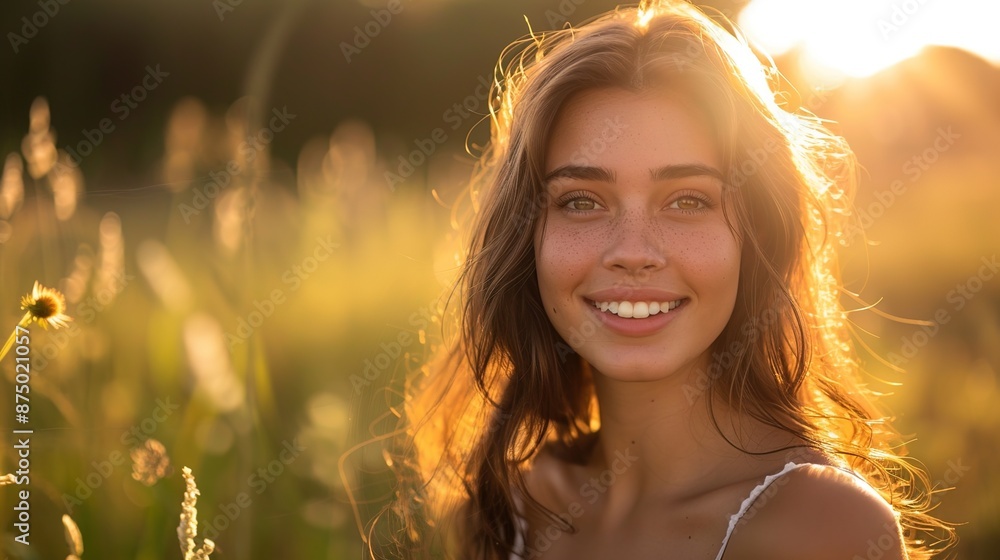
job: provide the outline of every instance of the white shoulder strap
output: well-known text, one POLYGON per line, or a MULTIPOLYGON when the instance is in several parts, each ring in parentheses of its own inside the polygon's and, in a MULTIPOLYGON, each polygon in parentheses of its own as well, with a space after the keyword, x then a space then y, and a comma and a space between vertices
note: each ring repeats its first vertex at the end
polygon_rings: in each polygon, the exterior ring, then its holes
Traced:
POLYGON ((767 475, 763 481, 752 490, 750 494, 742 503, 738 511, 730 517, 728 529, 716 558, 716 560, 721 560, 730 539, 737 524, 750 508, 754 502, 775 480, 789 472, 799 467, 810 465, 812 463, 802 463, 788 462, 781 471, 771 475, 767 475))

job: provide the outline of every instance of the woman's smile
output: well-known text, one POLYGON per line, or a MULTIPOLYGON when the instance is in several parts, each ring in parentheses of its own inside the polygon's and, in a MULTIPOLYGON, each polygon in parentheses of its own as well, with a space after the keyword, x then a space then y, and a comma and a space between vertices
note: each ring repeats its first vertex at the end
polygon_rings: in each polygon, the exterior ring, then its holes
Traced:
POLYGON ((683 301, 682 299, 672 301, 632 302, 629 301, 593 302, 595 307, 603 312, 608 312, 623 318, 644 319, 661 313, 665 314, 672 310, 676 309, 683 301))
POLYGON ((678 315, 683 312, 684 304, 689 300, 685 298, 679 300, 659 302, 605 302, 598 304, 594 302, 594 310, 606 328, 624 336, 646 336, 656 333, 675 320, 678 315))
POLYGON ((584 297, 584 304, 592 308, 604 326, 610 330, 625 336, 647 336, 658 331, 674 320, 681 311, 688 298, 673 292, 647 288, 615 288, 594 292, 584 297))

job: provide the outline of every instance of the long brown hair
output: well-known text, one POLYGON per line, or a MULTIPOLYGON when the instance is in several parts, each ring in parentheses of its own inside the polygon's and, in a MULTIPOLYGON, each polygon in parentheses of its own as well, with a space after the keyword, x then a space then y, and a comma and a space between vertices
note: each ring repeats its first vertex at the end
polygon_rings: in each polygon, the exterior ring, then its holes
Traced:
MULTIPOLYGON (((740 282, 734 314, 712 348, 713 364, 692 391, 705 395, 709 407, 718 396, 738 411, 795 436, 822 453, 838 457, 872 484, 900 515, 910 559, 925 558, 955 540, 952 528, 930 516, 927 474, 907 460, 899 437, 869 399, 869 391, 858 382, 859 368, 844 307, 836 257, 837 245, 842 243, 857 179, 855 158, 844 140, 828 132, 817 119, 782 100, 777 71, 768 59, 756 55, 738 31, 722 17, 710 17, 687 3, 650 1, 633 8, 620 8, 577 28, 535 34, 511 46, 501 58, 491 96, 491 140, 480 159, 468 193, 466 255, 441 324, 459 326, 434 348, 423 367, 407 379, 404 409, 387 454, 398 476, 397 497, 378 520, 386 522, 395 553, 407 557, 441 555, 493 560, 509 557, 516 539, 514 493, 530 508, 546 515, 559 527, 573 529, 527 494, 522 473, 544 443, 556 447, 565 457, 582 456, 600 428, 592 383, 572 341, 563 340, 546 317, 537 283, 532 237, 548 203, 542 180, 549 133, 562 103, 583 90, 610 86, 638 90, 660 86, 685 93, 708 114, 728 172, 724 194, 732 204, 726 218, 742 243, 740 282)), ((367 533, 373 556, 387 553, 372 540, 379 532, 372 522, 367 533)))

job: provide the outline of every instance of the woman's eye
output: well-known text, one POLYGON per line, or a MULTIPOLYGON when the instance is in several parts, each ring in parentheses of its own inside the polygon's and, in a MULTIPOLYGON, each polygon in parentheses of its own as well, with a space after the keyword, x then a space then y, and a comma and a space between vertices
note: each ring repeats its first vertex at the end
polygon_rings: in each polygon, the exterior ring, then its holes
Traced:
POLYGON ((685 196, 676 200, 671 206, 683 210, 699 210, 704 208, 707 206, 706 202, 697 198, 689 196, 685 196))
POLYGON ((587 211, 596 209, 598 206, 594 200, 587 198, 579 197, 567 201, 563 206, 571 210, 578 211, 587 211))

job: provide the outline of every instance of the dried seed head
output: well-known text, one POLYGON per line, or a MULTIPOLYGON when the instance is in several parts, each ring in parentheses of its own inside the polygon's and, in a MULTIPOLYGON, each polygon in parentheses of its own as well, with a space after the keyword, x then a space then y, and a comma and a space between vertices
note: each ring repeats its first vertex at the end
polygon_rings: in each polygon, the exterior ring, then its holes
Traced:
POLYGON ((172 471, 169 458, 164 445, 156 439, 147 439, 143 445, 132 449, 130 453, 133 464, 132 478, 148 486, 152 486, 160 479, 169 475, 172 471))
POLYGON ((190 557, 195 546, 194 538, 197 534, 197 497, 200 493, 196 485, 191 469, 185 466, 182 470, 182 475, 186 484, 186 488, 182 503, 182 510, 180 516, 180 523, 178 527, 178 537, 180 542, 181 550, 186 560, 190 557))
POLYGON ((182 470, 182 475, 185 479, 186 487, 182 504, 182 510, 180 516, 180 522, 177 530, 180 543, 181 550, 184 555, 184 560, 207 560, 213 551, 215 546, 213 541, 209 539, 204 539, 202 546, 196 550, 196 544, 194 540, 197 535, 197 497, 200 493, 197 487, 194 477, 190 468, 185 466, 182 470))

